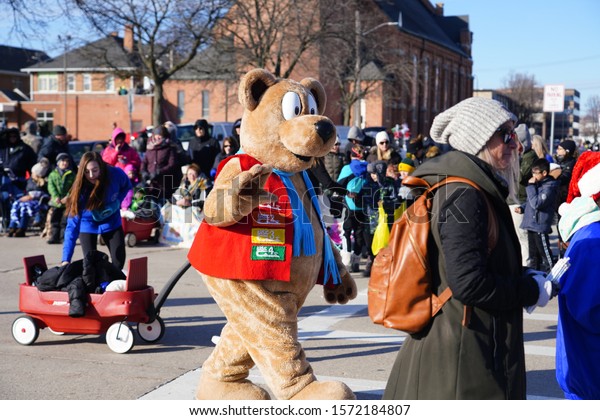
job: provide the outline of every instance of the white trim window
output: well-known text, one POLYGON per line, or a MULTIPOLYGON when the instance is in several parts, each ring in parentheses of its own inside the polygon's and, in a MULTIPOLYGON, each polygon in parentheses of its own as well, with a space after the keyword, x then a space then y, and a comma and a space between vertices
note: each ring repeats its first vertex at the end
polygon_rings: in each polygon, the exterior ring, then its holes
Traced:
POLYGON ((52 74, 39 74, 38 79, 38 92, 58 92, 58 75, 55 73, 52 74))
POLYGON ((110 74, 106 74, 105 77, 105 88, 107 92, 114 92, 115 90, 115 80, 114 75, 110 74))
POLYGON ((201 93, 202 102, 201 105, 201 112, 202 118, 208 119, 210 115, 210 94, 208 90, 203 90, 201 93))
POLYGON ((68 73, 67 76, 67 91, 72 92, 74 92, 76 89, 76 81, 75 74, 71 73, 68 73))
POLYGON ((92 91, 92 79, 91 74, 87 73, 85 74, 83 74, 83 90, 84 92, 88 92, 92 91))

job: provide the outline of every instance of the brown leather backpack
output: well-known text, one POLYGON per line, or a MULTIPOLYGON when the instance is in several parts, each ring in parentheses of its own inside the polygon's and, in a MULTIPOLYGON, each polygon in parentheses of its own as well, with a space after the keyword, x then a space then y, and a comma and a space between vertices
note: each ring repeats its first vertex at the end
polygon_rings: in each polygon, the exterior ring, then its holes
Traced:
MULTIPOLYGON (((459 177, 450 177, 432 186, 422 179, 408 176, 402 183, 407 186, 420 188, 425 190, 394 224, 391 231, 388 246, 378 253, 373 264, 368 289, 368 313, 374 323, 412 334, 420 331, 427 325, 453 294, 449 287, 438 296, 431 292, 431 271, 428 259, 428 241, 430 233, 430 218, 434 191, 447 183, 465 183, 481 191, 480 187, 468 179, 459 177)), ((498 224, 495 213, 486 195, 482 190, 488 209, 488 251, 491 252, 497 243, 498 231, 498 224)), ((462 324, 467 324, 470 308, 465 306, 465 317, 462 324)))

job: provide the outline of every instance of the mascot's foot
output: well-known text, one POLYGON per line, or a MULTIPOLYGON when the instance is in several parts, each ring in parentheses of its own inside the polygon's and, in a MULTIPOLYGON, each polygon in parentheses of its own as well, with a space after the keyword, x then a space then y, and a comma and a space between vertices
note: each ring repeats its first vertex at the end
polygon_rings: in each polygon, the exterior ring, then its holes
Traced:
POLYGON ((267 391, 247 380, 242 380, 234 382, 224 382, 215 380, 202 375, 196 394, 196 399, 201 400, 271 400, 270 396, 267 391))
POLYGON ((343 383, 335 381, 327 381, 323 382, 315 381, 309 384, 303 389, 290 399, 293 400, 355 400, 356 398, 354 394, 348 386, 343 383))

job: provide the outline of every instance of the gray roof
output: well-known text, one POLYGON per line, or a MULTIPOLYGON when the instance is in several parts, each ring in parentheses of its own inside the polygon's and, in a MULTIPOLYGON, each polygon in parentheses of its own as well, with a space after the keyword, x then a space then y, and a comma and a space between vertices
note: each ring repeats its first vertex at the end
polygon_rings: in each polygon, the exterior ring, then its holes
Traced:
MULTIPOLYGON (((123 48, 123 38, 113 35, 104 38, 85 45, 81 47, 71 50, 66 53, 66 66, 67 70, 108 70, 112 68, 124 69, 134 69, 140 67, 138 58, 136 53, 127 53, 123 48)), ((65 53, 52 59, 25 68, 22 70, 28 72, 49 71, 63 71, 65 67, 65 53)))
POLYGON ((46 53, 42 51, 16 47, 10 46, 0 45, 0 71, 7 72, 20 72, 22 68, 30 66, 38 62, 47 60, 50 58, 46 53))
POLYGON ((460 47, 460 30, 469 28, 468 17, 466 16, 459 17, 455 16, 438 16, 429 8, 424 3, 425 0, 374 0, 381 10, 384 11, 391 21, 397 21, 400 12, 402 15, 402 30, 410 34, 423 38, 440 45, 467 58, 472 58, 460 47))

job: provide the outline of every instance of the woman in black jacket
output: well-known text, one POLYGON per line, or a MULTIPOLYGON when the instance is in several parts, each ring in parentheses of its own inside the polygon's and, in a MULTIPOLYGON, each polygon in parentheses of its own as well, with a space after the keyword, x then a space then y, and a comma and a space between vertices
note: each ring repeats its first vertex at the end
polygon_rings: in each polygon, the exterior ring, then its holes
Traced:
POLYGON ((429 258, 432 269, 432 291, 438 295, 450 286, 452 297, 424 329, 405 340, 394 364, 383 399, 524 399, 526 395, 522 307, 546 305, 551 293, 551 285, 544 277, 522 268, 519 244, 506 200, 507 192, 506 182, 499 176, 499 171, 509 167, 516 146, 513 132, 516 117, 495 100, 475 97, 464 100, 436 117, 431 127, 431 137, 439 143, 449 143, 455 150, 423 164, 412 174, 433 184, 448 176, 465 177, 478 185, 491 203, 498 223, 498 240, 493 250, 488 248, 488 209, 483 194, 473 187, 459 183, 448 184, 436 191, 433 201, 429 258))

